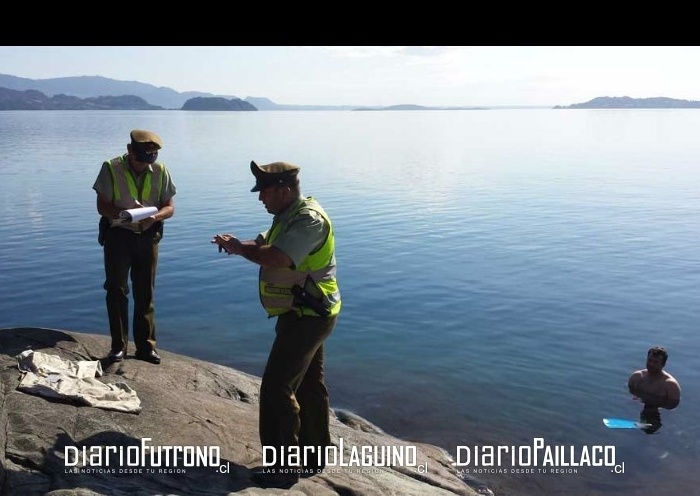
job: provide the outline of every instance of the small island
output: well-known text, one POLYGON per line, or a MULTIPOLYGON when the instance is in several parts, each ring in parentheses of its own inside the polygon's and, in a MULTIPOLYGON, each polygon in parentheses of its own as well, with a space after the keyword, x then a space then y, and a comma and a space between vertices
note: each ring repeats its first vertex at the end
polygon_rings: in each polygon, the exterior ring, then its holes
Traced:
POLYGON ((251 104, 238 98, 227 99, 222 97, 195 97, 186 101, 180 110, 195 111, 257 111, 258 109, 251 104))
POLYGON ((412 104, 398 104, 400 105, 395 105, 383 107, 361 107, 353 109, 355 111, 395 111, 418 110, 486 110, 482 107, 429 107, 412 104))
POLYGON ((554 109, 668 109, 691 108, 700 108, 700 101, 695 101, 663 97, 643 98, 633 98, 625 96, 623 97, 598 97, 584 103, 579 103, 566 106, 555 106, 554 109))

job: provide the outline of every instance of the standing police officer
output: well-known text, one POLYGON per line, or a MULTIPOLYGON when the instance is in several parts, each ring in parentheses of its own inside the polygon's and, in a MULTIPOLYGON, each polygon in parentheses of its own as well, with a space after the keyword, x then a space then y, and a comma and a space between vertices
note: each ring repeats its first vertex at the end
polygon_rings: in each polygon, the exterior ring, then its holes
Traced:
POLYGON ((211 241, 228 254, 239 255, 259 265, 259 290, 262 304, 270 317, 277 317, 276 334, 263 375, 261 384, 259 432, 262 446, 275 450, 277 463, 274 470, 268 469, 253 474, 252 480, 265 487, 289 487, 299 480, 299 471, 291 467, 287 460, 288 447, 294 446, 314 448, 303 467, 306 473, 317 473, 325 467, 324 448, 330 446, 329 415, 329 395, 324 380, 324 357, 323 344, 334 328, 341 305, 339 290, 337 286, 334 232, 328 215, 314 198, 301 196, 298 179, 299 167, 285 162, 277 162, 260 166, 251 161, 251 170, 257 181, 251 192, 259 192, 258 198, 273 217, 272 226, 254 240, 242 241, 230 234, 217 234, 211 241))
POLYGON ((135 358, 158 364, 162 361, 156 350, 156 335, 154 297, 154 288, 158 256, 158 245, 163 233, 163 221, 173 216, 176 189, 164 164, 157 162, 158 151, 163 145, 161 138, 151 131, 132 130, 130 134, 131 141, 127 146, 127 153, 104 163, 93 186, 97 194, 97 209, 102 218, 100 224, 100 242, 104 248, 104 254, 106 302, 111 336, 111 350, 108 357, 111 362, 118 362, 125 358, 129 336, 128 313, 129 274, 131 277, 134 303, 133 320, 134 341, 136 348, 135 358), (119 216, 120 211, 140 207, 156 207, 158 212, 139 222, 123 222, 119 216))

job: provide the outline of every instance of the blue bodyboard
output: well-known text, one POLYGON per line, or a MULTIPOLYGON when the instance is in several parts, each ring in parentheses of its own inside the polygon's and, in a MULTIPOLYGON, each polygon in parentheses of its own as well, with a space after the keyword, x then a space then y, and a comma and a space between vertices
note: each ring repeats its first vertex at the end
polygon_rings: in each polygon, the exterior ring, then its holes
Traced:
POLYGON ((628 419, 618 418, 604 418, 603 421, 606 427, 614 429, 641 429, 648 428, 652 426, 652 424, 645 423, 632 420, 628 419))

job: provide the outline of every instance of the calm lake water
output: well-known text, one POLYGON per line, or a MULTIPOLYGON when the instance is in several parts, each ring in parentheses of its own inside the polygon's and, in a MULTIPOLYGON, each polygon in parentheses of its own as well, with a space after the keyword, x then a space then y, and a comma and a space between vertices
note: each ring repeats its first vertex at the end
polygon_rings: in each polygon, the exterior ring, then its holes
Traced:
POLYGON ((439 445, 455 456, 458 446, 529 446, 539 436, 549 445, 576 446, 613 445, 626 473, 612 474, 609 468, 579 468, 576 474, 470 474, 500 495, 697 495, 700 448, 700 371, 698 364, 700 309, 700 153, 699 110, 539 110, 358 112, 312 112, 52 111, 0 112, 0 327, 37 326, 108 335, 103 284, 102 251, 96 241, 98 217, 92 185, 102 162, 125 152, 131 128, 156 130, 166 142, 159 158, 169 167, 178 190, 175 216, 165 224, 156 290, 158 347, 261 375, 272 339, 274 320, 267 320, 257 295, 257 267, 243 259, 221 255, 209 241, 216 232, 230 232, 248 240, 269 226, 271 219, 250 189, 254 183, 248 164, 282 160, 300 164, 303 193, 317 198, 333 219, 337 235, 338 274, 344 305, 337 327, 327 342, 327 379, 333 407, 352 410, 397 437, 439 445), (629 373, 644 366, 647 348, 659 344, 670 350, 667 370, 680 381, 683 394, 679 408, 662 412, 663 428, 656 434, 604 428, 602 417, 638 417, 640 407, 625 390, 629 373))

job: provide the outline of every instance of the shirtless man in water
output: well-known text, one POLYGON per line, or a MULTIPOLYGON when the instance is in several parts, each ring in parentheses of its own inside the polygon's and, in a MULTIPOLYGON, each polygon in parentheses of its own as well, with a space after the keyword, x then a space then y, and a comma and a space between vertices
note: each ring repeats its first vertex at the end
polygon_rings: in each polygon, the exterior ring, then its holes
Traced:
POLYGON ((648 350, 646 365, 646 369, 635 371, 628 380, 629 393, 638 398, 648 407, 671 409, 676 408, 680 401, 680 386, 676 379, 663 369, 668 358, 668 352, 663 347, 653 347, 648 350))
POLYGON ((663 370, 668 358, 668 352, 662 347, 655 346, 649 349, 647 355, 646 368, 633 372, 628 381, 629 392, 637 399, 645 404, 640 416, 640 421, 652 424, 645 432, 652 433, 661 428, 660 415, 657 408, 674 409, 679 405, 681 393, 679 383, 672 375, 663 370))

